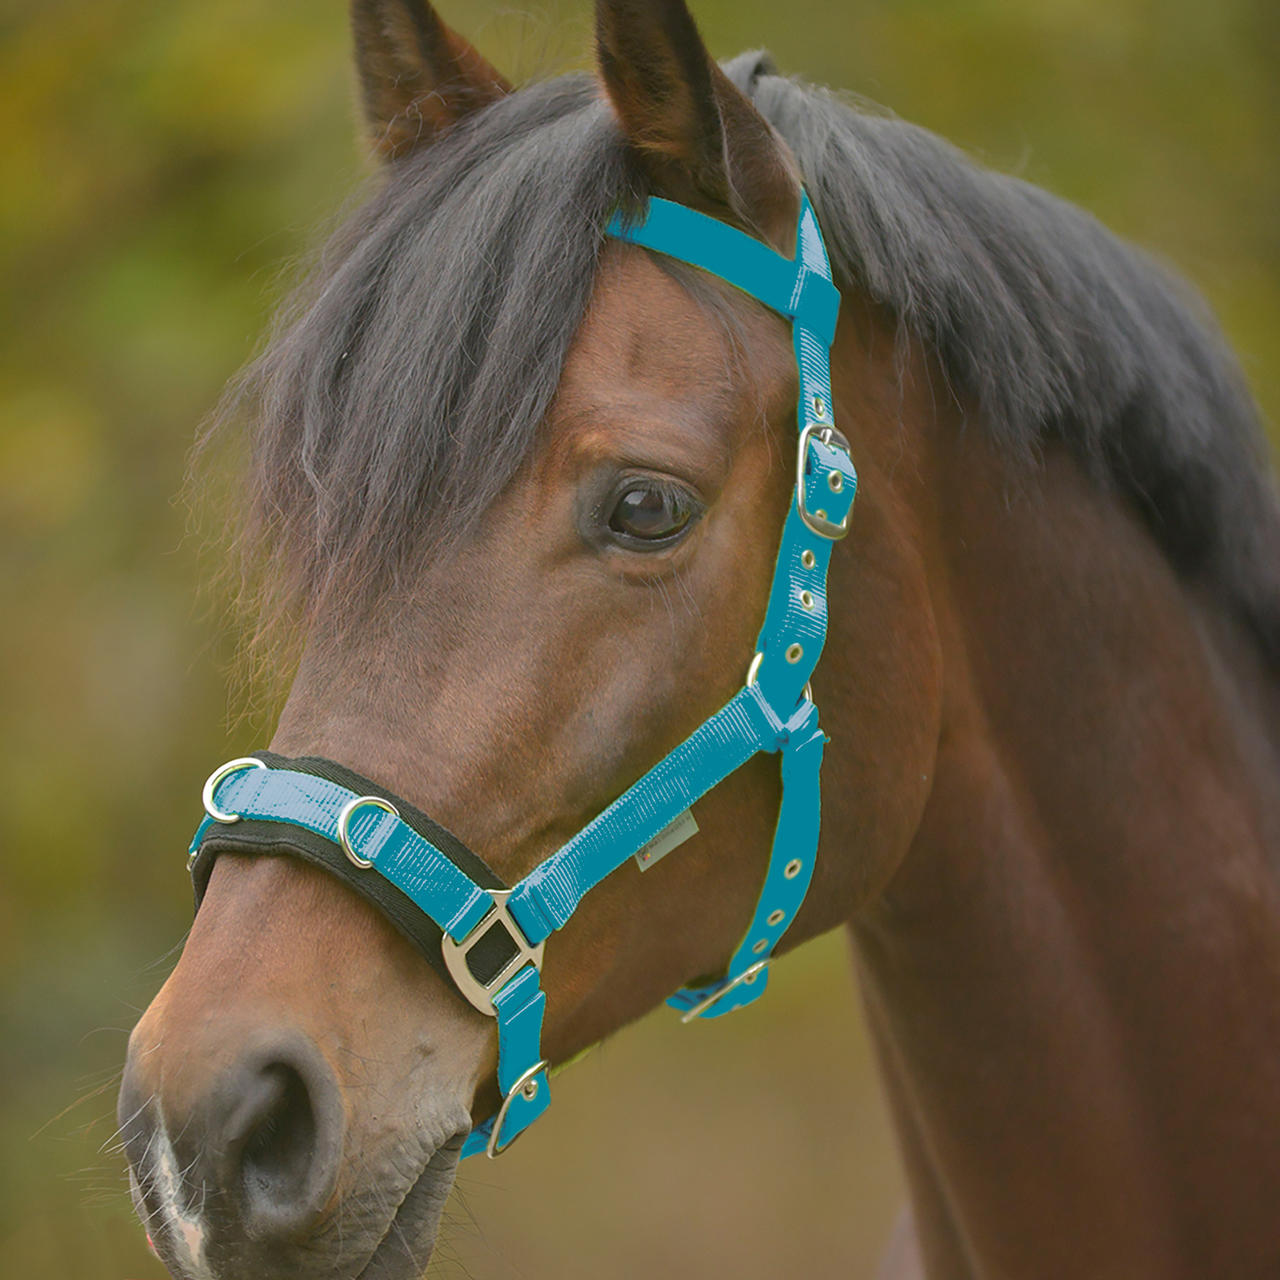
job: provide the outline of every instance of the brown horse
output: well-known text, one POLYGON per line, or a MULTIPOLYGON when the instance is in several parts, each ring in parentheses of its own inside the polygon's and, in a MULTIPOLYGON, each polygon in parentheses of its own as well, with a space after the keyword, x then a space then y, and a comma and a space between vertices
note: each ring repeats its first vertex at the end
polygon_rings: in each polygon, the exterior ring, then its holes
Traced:
MULTIPOLYGON (((256 419, 245 548, 264 621, 300 620, 306 644, 272 749, 335 758, 434 814, 513 884, 549 855, 742 685, 792 488, 796 373, 785 323, 714 279, 602 236, 613 208, 662 193, 790 250, 804 175, 845 296, 833 355, 835 408, 863 478, 850 536, 833 555, 830 646, 815 685, 828 733, 823 834, 813 887, 787 945, 847 926, 913 1195, 885 1272, 943 1277, 1276 1277, 1280 1264, 1280 515, 1251 401, 1213 329, 1175 282, 1080 213, 1027 185, 980 170, 923 130, 855 111, 748 56, 718 68, 680 0, 600 0, 598 80, 572 76, 517 91, 418 0, 356 0, 354 27, 363 98, 385 180, 340 236, 243 388, 256 419)), ((178 966, 134 1031, 120 1106, 138 1201, 164 1262, 182 1280, 407 1280, 423 1270, 465 1133, 495 1108, 493 1023, 462 1002, 385 918, 324 873, 292 859, 222 855, 178 966)), ((760 756, 695 806, 699 834, 642 877, 630 866, 603 883, 546 949, 547 1057, 562 1062, 726 961, 752 915, 778 799, 777 766, 760 756)))

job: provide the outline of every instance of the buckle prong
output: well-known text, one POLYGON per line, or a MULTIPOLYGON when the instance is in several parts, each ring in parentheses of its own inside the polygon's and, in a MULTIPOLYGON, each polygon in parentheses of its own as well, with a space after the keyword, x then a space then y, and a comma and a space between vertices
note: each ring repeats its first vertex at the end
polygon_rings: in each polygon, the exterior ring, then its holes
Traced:
POLYGON ((687 1024, 698 1018, 707 1010, 712 1007, 731 991, 740 985, 753 983, 758 975, 766 968, 769 962, 768 956, 751 965, 735 978, 718 987, 681 1016, 681 1023, 687 1024))

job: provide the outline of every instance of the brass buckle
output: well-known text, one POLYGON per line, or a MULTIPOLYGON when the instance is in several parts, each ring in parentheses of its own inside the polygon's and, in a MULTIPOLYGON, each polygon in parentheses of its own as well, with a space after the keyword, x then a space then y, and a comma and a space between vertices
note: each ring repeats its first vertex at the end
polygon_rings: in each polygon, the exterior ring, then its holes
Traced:
POLYGON ((485 1151, 487 1158, 494 1159, 510 1148, 526 1130, 522 1129, 507 1142, 499 1145, 499 1140, 506 1116, 512 1102, 517 1095, 522 1095, 531 1102, 537 1095, 538 1087, 536 1076, 549 1066, 547 1060, 541 1060, 521 1074, 503 1100, 492 1127, 485 1151))
POLYGON ((512 889, 488 890, 494 906, 460 941, 456 941, 445 931, 442 940, 442 955, 449 972, 461 993, 480 1012, 492 1017, 498 1016, 492 997, 525 965, 531 962, 540 973, 545 942, 532 946, 506 907, 512 889), (516 949, 514 954, 491 979, 482 982, 473 975, 467 963, 467 956, 494 925, 499 925, 507 932, 516 949))
MULTIPOLYGON (((765 656, 763 651, 757 651, 750 663, 745 683, 746 687, 752 687, 757 683, 759 671, 765 656)), ((807 680, 803 692, 803 701, 813 702, 811 682, 807 680)))
POLYGON ((833 425, 810 421, 806 424, 800 435, 797 458, 796 495, 798 511, 805 525, 814 533, 830 541, 835 541, 847 536, 852 506, 841 522, 837 523, 829 519, 824 509, 809 509, 806 502, 807 456, 811 436, 816 433, 823 444, 841 450, 848 456, 851 452, 849 442, 833 425))

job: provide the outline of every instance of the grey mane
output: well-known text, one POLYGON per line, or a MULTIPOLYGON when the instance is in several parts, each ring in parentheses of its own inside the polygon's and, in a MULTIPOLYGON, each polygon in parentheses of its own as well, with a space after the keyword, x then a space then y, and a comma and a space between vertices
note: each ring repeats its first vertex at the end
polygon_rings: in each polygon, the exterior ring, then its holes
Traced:
MULTIPOLYGON (((354 607, 397 581, 431 542, 466 536, 532 447, 591 292, 604 223, 618 204, 636 205, 648 193, 589 77, 574 75, 524 89, 465 120, 428 150, 392 164, 380 188, 334 237, 313 277, 286 310, 268 347, 235 388, 233 407, 250 409, 255 421, 246 544, 266 550, 267 593, 298 603, 341 587, 354 607)), ((1048 441, 1061 440, 1095 481, 1130 500, 1181 573, 1208 582, 1251 627, 1280 664, 1280 512, 1257 413, 1235 362, 1201 303, 1170 274, 1077 209, 1022 181, 984 170, 923 128, 853 109, 826 92, 774 74, 766 58, 750 53, 725 68, 790 145, 800 164, 839 278, 886 306, 908 333, 935 350, 955 394, 1009 452, 1033 460, 1048 441)))

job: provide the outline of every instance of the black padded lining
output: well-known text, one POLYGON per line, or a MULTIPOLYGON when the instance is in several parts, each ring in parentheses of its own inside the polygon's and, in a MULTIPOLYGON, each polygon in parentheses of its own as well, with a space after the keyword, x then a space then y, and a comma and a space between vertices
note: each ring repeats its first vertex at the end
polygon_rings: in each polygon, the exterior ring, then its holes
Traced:
MULTIPOLYGON (((212 824, 201 842, 191 870, 197 912, 219 853, 295 857, 329 871, 371 903, 420 951, 426 960, 454 986, 441 954, 442 931, 408 896, 375 870, 355 867, 337 844, 309 830, 287 822, 246 819, 231 825, 212 824)), ((377 795, 391 801, 406 824, 430 841, 481 888, 502 889, 509 887, 461 840, 412 805, 376 783, 333 761, 318 757, 291 758, 265 751, 252 753, 270 767, 310 774, 351 790, 358 795, 377 795)), ((487 951, 485 937, 477 949, 487 951)))

